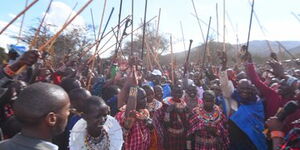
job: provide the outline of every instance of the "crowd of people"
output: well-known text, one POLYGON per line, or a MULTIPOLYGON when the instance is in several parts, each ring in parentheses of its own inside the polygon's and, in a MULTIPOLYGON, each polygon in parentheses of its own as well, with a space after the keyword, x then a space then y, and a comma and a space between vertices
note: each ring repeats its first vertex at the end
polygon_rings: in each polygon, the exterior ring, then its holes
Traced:
POLYGON ((30 50, 19 56, 13 55, 13 51, 9 52, 11 61, 0 69, 0 150, 159 150, 300 150, 300 67, 299 63, 289 67, 283 66, 273 52, 267 64, 258 65, 253 62, 250 52, 246 52, 241 58, 241 63, 230 67, 227 63, 227 57, 225 52, 219 53, 220 61, 219 65, 203 65, 187 63, 182 66, 167 66, 157 67, 152 70, 146 69, 138 58, 134 57, 130 58, 125 66, 120 64, 115 60, 104 68, 90 68, 82 65, 78 62, 70 60, 55 69, 41 59, 41 55, 38 51, 30 50), (25 66, 27 66, 25 72, 20 72, 25 66))

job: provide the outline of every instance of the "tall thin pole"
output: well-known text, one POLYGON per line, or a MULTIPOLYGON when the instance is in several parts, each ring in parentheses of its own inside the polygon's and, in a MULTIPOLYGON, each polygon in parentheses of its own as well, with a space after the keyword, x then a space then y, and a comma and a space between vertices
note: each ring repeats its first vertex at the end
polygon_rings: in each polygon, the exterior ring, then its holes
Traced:
POLYGON ((252 6, 250 20, 249 28, 248 32, 247 45, 246 49, 247 47, 247 51, 248 51, 250 36, 252 24, 252 21, 254 9, 254 0, 252 2, 252 6))
POLYGON ((293 12, 290 13, 300 22, 300 20, 298 16, 293 12))
MULTIPOLYGON (((24 13, 22 17, 21 25, 19 31, 18 39, 17 40, 17 44, 18 44, 21 37, 23 25, 24 23, 26 13, 24 13)), ((28 0, 26 0, 25 7, 26 8, 28 4, 28 0)))
POLYGON ((143 32, 142 45, 141 60, 143 60, 144 46, 145 42, 144 44, 145 41, 145 37, 146 27, 146 22, 147 10, 147 6, 148 0, 145 0, 145 6, 144 17, 143 32))
POLYGON ((30 4, 23 10, 14 18, 0 31, 0 35, 13 23, 23 14, 29 9, 36 3, 40 0, 36 0, 34 1, 30 4))
POLYGON ((134 0, 132 0, 131 7, 131 18, 132 16, 131 23, 131 34, 132 32, 131 37, 131 52, 130 50, 131 57, 133 54, 133 31, 134 25, 133 27, 134 23, 134 0))
MULTIPOLYGON (((58 37, 63 31, 64 30, 66 29, 68 25, 70 25, 75 18, 93 1, 94 0, 89 0, 74 16, 68 21, 64 24, 62 28, 53 36, 44 44, 38 48, 38 51, 44 51, 49 44, 58 38, 58 37)), ((26 65, 22 66, 16 73, 16 74, 20 74, 22 72, 26 69, 26 65)))
POLYGON ((160 43, 161 42, 159 36, 159 32, 160 20, 161 12, 161 8, 159 8, 158 20, 157 24, 156 35, 157 40, 156 41, 157 49, 155 51, 156 56, 155 56, 157 59, 158 55, 158 51, 160 43))
POLYGON ((223 52, 227 51, 226 50, 225 39, 225 35, 226 33, 225 34, 226 30, 226 24, 225 19, 226 9, 225 4, 225 0, 223 0, 223 52))
POLYGON ((207 33, 205 45, 203 58, 202 67, 203 69, 205 65, 205 61, 207 49, 208 40, 209 36, 209 32, 211 23, 211 18, 210 16, 208 29, 207 33))
POLYGON ((186 56, 186 48, 184 35, 182 23, 180 20, 180 24, 182 36, 182 40, 185 53, 185 58, 186 56))
POLYGON ((29 46, 29 49, 33 49, 32 48, 35 44, 41 28, 43 24, 46 17, 46 16, 50 10, 53 0, 51 0, 49 3, 49 4, 43 17, 40 24, 35 33, 34 37, 29 46))
MULTIPOLYGON (((104 16, 106 8, 107 0, 105 0, 104 3, 103 9, 100 22, 99 27, 97 38, 97 40, 100 40, 97 44, 95 50, 95 54, 98 49, 101 42, 101 40, 100 34, 102 30, 102 26, 104 18, 104 16)), ((102 36, 103 35, 103 31, 101 35, 102 36)), ((113 10, 112 11, 110 15, 112 14, 113 10)))
POLYGON ((119 12, 118 19, 118 27, 116 39, 116 44, 117 42, 115 49, 115 54, 116 56, 119 41, 118 37, 119 38, 120 24, 121 17, 122 11, 122 6, 123 0, 120 0, 119 12))
POLYGON ((218 15, 219 17, 218 8, 218 3, 216 3, 216 16, 217 30, 217 39, 219 43, 219 19, 218 15))
POLYGON ((185 77, 185 76, 187 72, 188 67, 187 69, 189 63, 190 53, 193 40, 191 39, 190 39, 188 52, 185 62, 184 68, 184 72, 183 76, 185 77))
POLYGON ((92 8, 90 8, 91 17, 92 21, 93 30, 95 42, 97 40, 96 31, 95 30, 95 26, 93 14, 92 8))
POLYGON ((197 13, 195 5, 193 0, 192 1, 192 2, 194 10, 197 20, 201 33, 203 41, 204 43, 205 41, 204 34, 200 23, 198 13, 197 13))
POLYGON ((173 51, 172 38, 172 34, 170 37, 170 44, 171 58, 171 68, 172 80, 173 85, 174 83, 174 55, 173 51))

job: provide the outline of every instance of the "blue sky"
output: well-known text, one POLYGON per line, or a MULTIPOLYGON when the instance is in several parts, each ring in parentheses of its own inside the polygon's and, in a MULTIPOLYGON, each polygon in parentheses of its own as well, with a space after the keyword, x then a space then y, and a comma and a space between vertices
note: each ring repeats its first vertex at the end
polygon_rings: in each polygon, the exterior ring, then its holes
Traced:
MULTIPOLYGON (((255 0, 255 10, 262 26, 264 27, 265 34, 263 34, 255 18, 253 18, 253 23, 251 35, 251 40, 300 40, 300 22, 290 12, 300 13, 300 0, 255 0)), ((193 6, 191 0, 148 0, 148 7, 147 18, 149 19, 158 14, 160 7, 161 9, 160 32, 166 35, 167 39, 171 34, 173 37, 174 51, 179 51, 183 49, 182 38, 180 27, 180 21, 182 21, 186 46, 188 43, 188 39, 194 39, 194 45, 203 43, 202 36, 196 18, 191 14, 194 14, 193 6)), ((226 42, 228 42, 236 44, 236 33, 238 36, 240 43, 246 42, 251 8, 248 0, 226 0, 226 28, 226 42)), ((216 5, 218 2, 219 14, 219 28, 220 34, 223 34, 223 0, 194 0, 197 11, 200 19, 208 23, 209 17, 212 16, 212 28, 216 31, 216 5)), ((88 0, 55 0, 47 17, 47 22, 58 25, 62 25, 77 1, 78 3, 75 12, 88 0)), ((2 9, 0 9, 0 28, 2 28, 17 14, 24 8, 26 0, 1 0, 2 9)), ((85 10, 74 23, 80 25, 87 24, 91 24, 90 8, 92 8, 96 26, 99 26, 100 19, 103 8, 104 0, 94 0, 92 4, 85 10)), ((50 0, 40 0, 37 4, 32 7, 26 14, 24 26, 24 31, 31 26, 37 26, 37 22, 36 18, 41 17, 44 13, 50 0)), ((4 34, 0 35, 0 46, 16 42, 8 37, 18 34, 21 18, 21 16, 4 34)), ((108 29, 117 24, 119 7, 119 0, 107 0, 107 4, 104 22, 105 22, 110 12, 112 7, 116 7, 113 16, 108 29)), ((134 0, 135 4, 134 27, 138 27, 144 14, 144 6, 145 0, 134 0)), ((122 17, 129 15, 131 11, 131 0, 123 0, 123 4, 122 17)), ((205 24, 201 23, 204 34, 206 37, 207 27, 205 24)), ((216 32, 211 31, 211 36, 217 40, 216 32)), ((156 18, 152 23, 158 23, 156 18)), ((223 35, 220 38, 222 42, 223 35)), ((33 1, 29 0, 29 3, 33 1)))

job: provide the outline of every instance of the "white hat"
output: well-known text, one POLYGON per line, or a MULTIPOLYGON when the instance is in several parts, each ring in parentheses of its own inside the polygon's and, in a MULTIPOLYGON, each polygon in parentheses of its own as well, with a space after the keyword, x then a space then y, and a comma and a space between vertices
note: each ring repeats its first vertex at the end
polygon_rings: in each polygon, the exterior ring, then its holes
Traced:
POLYGON ((162 76, 162 75, 161 71, 160 71, 156 69, 155 68, 152 72, 153 75, 157 75, 162 76))

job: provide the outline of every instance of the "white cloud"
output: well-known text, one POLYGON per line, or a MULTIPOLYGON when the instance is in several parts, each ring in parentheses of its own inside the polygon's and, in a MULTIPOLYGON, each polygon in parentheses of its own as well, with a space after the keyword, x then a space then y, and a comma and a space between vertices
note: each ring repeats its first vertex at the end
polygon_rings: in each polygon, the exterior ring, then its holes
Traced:
POLYGON ((16 16, 17 15, 11 13, 7 15, 11 18, 15 18, 16 16))
MULTIPOLYGON (((48 24, 54 25, 57 26, 51 29, 54 32, 60 29, 66 21, 70 14, 71 14, 71 17, 68 19, 70 19, 77 13, 71 9, 69 6, 62 2, 56 1, 52 3, 52 4, 50 12, 47 14, 45 22, 48 24)), ((83 17, 79 15, 76 18, 72 23, 72 24, 68 26, 68 30, 69 29, 75 26, 83 26, 85 25, 85 21, 83 17)))
MULTIPOLYGON (((10 36, 17 35, 19 30, 19 29, 20 28, 15 25, 10 25, 0 36, 0 47, 2 47, 6 49, 8 44, 15 44, 17 43, 16 39, 11 38, 10 36)), ((9 22, 1 21, 0 19, 0 30, 2 30, 8 23, 9 22)))

